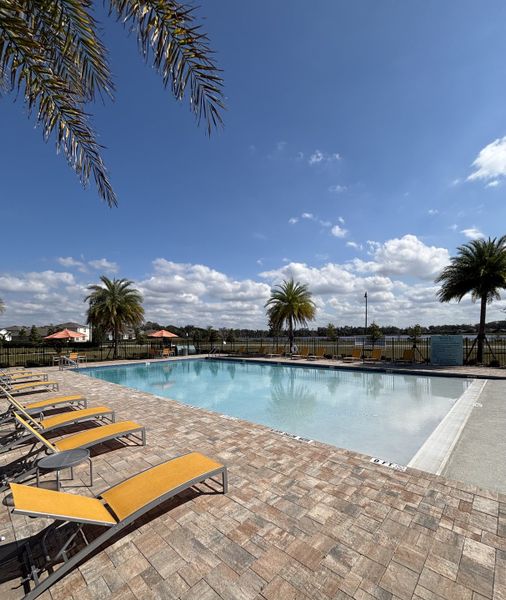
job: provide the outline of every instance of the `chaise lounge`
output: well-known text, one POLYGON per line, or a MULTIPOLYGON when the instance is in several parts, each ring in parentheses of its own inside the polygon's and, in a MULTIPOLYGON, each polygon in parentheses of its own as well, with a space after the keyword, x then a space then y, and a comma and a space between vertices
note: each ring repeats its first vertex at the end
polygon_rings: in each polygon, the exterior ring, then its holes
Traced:
MULTIPOLYGON (((22 415, 26 422, 30 424, 36 430, 43 434, 47 433, 60 428, 89 421, 102 421, 115 422, 115 412, 106 406, 102 406, 87 408, 79 410, 71 410, 48 417, 37 420, 24 410, 23 406, 16 401, 13 397, 7 396, 14 412, 22 415)), ((0 454, 7 452, 17 446, 33 441, 33 435, 24 428, 17 426, 15 430, 0 439, 0 454)))
POLYGON ((99 445, 113 439, 117 440, 121 438, 135 438, 144 446, 146 442, 145 428, 134 421, 124 421, 111 423, 69 435, 55 441, 51 441, 33 427, 19 415, 15 414, 16 422, 34 437, 34 448, 40 443, 40 449, 29 452, 27 457, 19 463, 17 470, 10 474, 3 472, 2 477, 2 484, 0 484, 0 493, 7 489, 8 483, 22 481, 35 473, 37 460, 42 451, 51 454, 77 449, 84 449, 99 445))
POLYGON ((362 349, 360 348, 353 348, 351 356, 347 356, 342 358, 343 363, 344 362, 353 362, 360 361, 362 358, 362 349))
POLYGON ((29 391, 59 391, 59 386, 58 382, 46 380, 47 381, 33 381, 16 384, 2 378, 0 381, 0 393, 5 394, 6 389, 11 394, 23 394, 29 391))
POLYGON ((17 514, 55 519, 38 537, 45 563, 34 565, 35 551, 28 542, 21 550, 25 564, 29 567, 29 579, 36 585, 25 595, 25 600, 35 599, 112 537, 150 511, 181 492, 209 479, 221 476, 222 493, 228 492, 227 467, 199 453, 193 452, 173 459, 148 469, 112 487, 93 498, 63 492, 59 492, 17 484, 11 484, 14 505, 13 512, 17 514), (82 531, 86 525, 99 527, 103 531, 93 539, 82 531), (51 556, 45 541, 61 538, 61 545, 51 556), (79 539, 81 546, 76 548, 79 539), (47 573, 47 578, 41 577, 47 573))
POLYGON ((0 370, 0 379, 4 379, 12 383, 27 381, 48 381, 48 374, 45 372, 23 371, 9 372, 11 371, 0 370))
MULTIPOLYGON (((43 416, 46 409, 50 409, 63 407, 78 408, 87 408, 87 399, 81 395, 70 395, 64 396, 54 397, 40 401, 28 403, 23 402, 19 399, 15 399, 23 408, 28 413, 32 416, 43 416)), ((9 402, 9 407, 4 413, 0 414, 0 425, 14 420, 14 413, 12 404, 9 402)), ((5 399, 8 399, 8 395, 12 398, 9 393, 4 391, 5 399)))

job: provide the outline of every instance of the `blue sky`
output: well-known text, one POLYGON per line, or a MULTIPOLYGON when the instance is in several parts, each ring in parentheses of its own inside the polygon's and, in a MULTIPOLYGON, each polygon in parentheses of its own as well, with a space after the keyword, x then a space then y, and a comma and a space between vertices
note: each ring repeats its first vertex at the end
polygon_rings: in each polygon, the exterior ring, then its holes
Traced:
MULTIPOLYGON (((372 316, 379 324, 477 322, 479 309, 466 300, 458 306, 437 304, 433 279, 459 245, 479 235, 494 236, 505 234, 506 114, 506 5, 501 1, 402 2, 387 1, 321 2, 316 6, 298 1, 241 3, 224 1, 207 3, 199 10, 225 80, 226 103, 225 128, 209 138, 194 123, 187 105, 176 103, 163 89, 154 71, 143 64, 134 42, 116 22, 100 13, 117 88, 116 101, 93 105, 94 121, 120 204, 118 209, 107 209, 92 186, 84 192, 73 172, 28 120, 21 102, 2 97, 0 116, 3 152, 0 215, 5 256, 0 267, 0 295, 8 305, 0 325, 43 323, 83 318, 86 287, 104 273, 134 280, 145 295, 147 316, 166 323, 226 326, 264 326, 263 304, 273 283, 292 275, 309 284, 318 302, 318 323, 361 324, 363 292, 369 290, 372 316)), ((500 302, 490 310, 490 318, 502 318, 500 302)))

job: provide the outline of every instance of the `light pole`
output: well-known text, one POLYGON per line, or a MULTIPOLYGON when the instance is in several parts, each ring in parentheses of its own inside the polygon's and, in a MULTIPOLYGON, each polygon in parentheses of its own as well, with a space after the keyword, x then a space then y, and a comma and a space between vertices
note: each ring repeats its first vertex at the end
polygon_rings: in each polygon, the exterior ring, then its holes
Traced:
POLYGON ((367 335, 368 319, 368 296, 366 291, 364 295, 365 303, 365 327, 363 341, 363 349, 362 356, 364 363, 365 361, 365 340, 367 335))

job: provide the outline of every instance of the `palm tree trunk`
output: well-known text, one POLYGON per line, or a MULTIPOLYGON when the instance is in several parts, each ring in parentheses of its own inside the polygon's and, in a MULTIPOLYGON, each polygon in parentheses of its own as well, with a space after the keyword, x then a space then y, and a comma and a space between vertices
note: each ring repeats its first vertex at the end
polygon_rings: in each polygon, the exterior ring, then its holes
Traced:
POLYGON ((294 343, 293 324, 292 318, 290 315, 288 322, 289 327, 288 331, 289 339, 289 349, 291 353, 292 349, 294 343))
POLYGON ((477 363, 480 364, 483 362, 483 351, 485 335, 486 313, 487 300, 487 296, 485 294, 481 299, 480 314, 480 318, 478 334, 477 345, 477 363))
POLYGON ((114 330, 114 343, 113 358, 115 361, 118 357, 118 341, 119 333, 117 329, 115 327, 114 330))

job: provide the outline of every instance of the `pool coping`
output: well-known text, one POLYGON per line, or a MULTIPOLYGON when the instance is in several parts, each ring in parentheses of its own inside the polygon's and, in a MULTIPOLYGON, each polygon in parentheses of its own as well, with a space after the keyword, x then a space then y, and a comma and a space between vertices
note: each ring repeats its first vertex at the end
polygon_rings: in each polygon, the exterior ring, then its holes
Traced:
POLYGON ((426 471, 440 475, 449 459, 474 408, 488 381, 477 380, 472 382, 468 388, 460 397, 443 419, 425 441, 416 454, 412 457, 407 466, 413 468, 426 471))
POLYGON ((79 369, 72 369, 77 372, 95 368, 113 368, 119 366, 154 364, 168 363, 186 360, 220 360, 232 362, 264 364, 287 366, 298 368, 311 368, 337 370, 371 372, 390 374, 403 374, 423 376, 446 377, 485 380, 506 380, 506 375, 484 374, 469 371, 457 372, 433 369, 430 365, 425 368, 419 368, 391 366, 385 364, 375 365, 365 363, 353 364, 327 364, 315 361, 305 362, 293 361, 289 359, 271 359, 259 357, 239 357, 227 355, 212 355, 203 354, 187 356, 175 357, 167 359, 155 359, 118 361, 113 364, 106 364, 88 365, 79 369))

